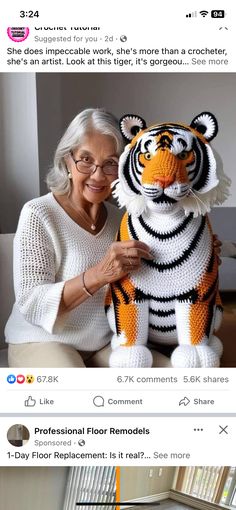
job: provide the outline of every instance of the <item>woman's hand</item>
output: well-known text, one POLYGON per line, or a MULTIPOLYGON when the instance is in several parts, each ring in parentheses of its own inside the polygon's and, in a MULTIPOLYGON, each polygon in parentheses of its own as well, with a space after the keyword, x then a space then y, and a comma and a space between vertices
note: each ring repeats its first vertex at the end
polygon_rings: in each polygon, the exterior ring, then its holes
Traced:
POLYGON ((222 242, 219 240, 217 235, 215 234, 213 234, 213 245, 215 254, 217 258, 218 264, 219 265, 221 265, 222 262, 220 257, 221 251, 222 242))
POLYGON ((140 241, 131 240, 129 241, 120 241, 112 243, 105 256, 95 267, 97 274, 98 281, 104 285, 116 281, 123 277, 128 273, 136 270, 140 268, 142 258, 149 260, 154 259, 150 252, 150 248, 144 243, 140 241))
POLYGON ((131 240, 130 241, 114 242, 112 244, 103 258, 97 265, 89 268, 81 275, 79 275, 65 282, 64 286, 59 310, 59 314, 62 314, 75 308, 85 301, 89 296, 94 294, 102 287, 107 284, 115 281, 123 277, 129 272, 137 270, 141 264, 141 257, 150 260, 154 258, 150 253, 150 249, 144 242, 131 240))

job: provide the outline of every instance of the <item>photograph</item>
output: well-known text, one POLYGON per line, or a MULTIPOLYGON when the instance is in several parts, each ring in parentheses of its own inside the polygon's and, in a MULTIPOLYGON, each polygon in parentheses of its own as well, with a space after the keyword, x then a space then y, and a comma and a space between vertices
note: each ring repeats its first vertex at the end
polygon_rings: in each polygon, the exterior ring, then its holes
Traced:
POLYGON ((34 467, 0 467, 0 480, 1 508, 5 510, 77 510, 111 510, 115 509, 116 493, 116 467, 92 466, 70 467, 34 467))
POLYGON ((157 510, 160 506, 160 510, 191 510, 195 509, 204 510, 229 509, 233 510, 236 506, 236 467, 208 466, 166 467, 154 466, 156 467, 120 467, 120 494, 122 502, 131 501, 134 503, 129 506, 134 508, 139 505, 144 509, 157 510))
POLYGON ((0 73, 1 162, 0 245, 0 292, 4 297, 0 312, 0 367, 103 368, 201 368, 236 367, 236 348, 234 340, 236 329, 236 250, 235 219, 236 177, 234 169, 234 157, 236 105, 235 101, 236 73, 16 73, 0 73))
POLYGON ((30 434, 28 428, 22 424, 15 424, 10 427, 7 432, 7 439, 8 441, 12 446, 19 447, 23 446, 28 443, 30 436, 30 434))

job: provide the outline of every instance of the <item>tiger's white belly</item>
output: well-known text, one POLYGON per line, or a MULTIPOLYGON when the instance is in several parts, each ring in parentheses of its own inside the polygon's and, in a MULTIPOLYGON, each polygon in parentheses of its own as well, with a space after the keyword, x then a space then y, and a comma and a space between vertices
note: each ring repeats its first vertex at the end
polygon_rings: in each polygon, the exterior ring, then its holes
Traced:
MULTIPOLYGON (((172 235, 184 221, 185 217, 181 214, 171 218, 169 229, 168 228, 168 218, 159 219, 159 225, 155 217, 155 231, 159 227, 159 234, 171 233, 172 237, 165 239, 158 239, 151 235, 146 230, 140 223, 139 218, 132 218, 132 227, 139 239, 147 244, 155 258, 154 261, 161 265, 159 269, 149 266, 143 261, 142 266, 140 270, 129 275, 130 278, 136 288, 149 297, 149 340, 157 341, 161 343, 173 344, 177 342, 175 308, 175 304, 179 296, 190 293, 195 288, 199 285, 201 278, 205 272, 209 263, 212 251, 212 236, 204 217, 192 218, 187 227, 175 235, 172 235), (164 265, 171 265, 171 267, 164 267, 164 265)), ((149 221, 149 227, 153 224, 149 221)))
POLYGON ((201 217, 191 219, 191 222, 184 231, 169 239, 161 240, 151 236, 140 224, 137 218, 133 219, 133 225, 138 236, 138 239, 144 242, 150 247, 152 254, 155 258, 154 261, 161 265, 172 265, 168 268, 158 269, 150 267, 143 262, 141 269, 138 271, 130 274, 130 278, 136 287, 146 294, 150 294, 155 297, 170 297, 188 292, 197 286, 209 263, 212 249, 212 236, 206 223, 194 247, 190 247, 191 243, 199 230, 203 218, 201 217))

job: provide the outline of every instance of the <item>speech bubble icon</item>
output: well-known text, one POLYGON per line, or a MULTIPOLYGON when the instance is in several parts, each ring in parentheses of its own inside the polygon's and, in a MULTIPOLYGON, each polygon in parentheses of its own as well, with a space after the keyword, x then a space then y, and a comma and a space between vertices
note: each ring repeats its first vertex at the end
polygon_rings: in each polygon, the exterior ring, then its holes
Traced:
POLYGON ((98 395, 96 395, 93 399, 93 404, 97 407, 103 407, 105 403, 104 400, 104 398, 102 396, 98 395))

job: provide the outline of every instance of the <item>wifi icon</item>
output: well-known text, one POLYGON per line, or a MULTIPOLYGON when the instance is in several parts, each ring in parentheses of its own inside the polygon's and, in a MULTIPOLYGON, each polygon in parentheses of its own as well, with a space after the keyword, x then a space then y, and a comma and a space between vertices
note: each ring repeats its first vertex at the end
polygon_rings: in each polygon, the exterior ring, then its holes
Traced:
POLYGON ((205 10, 201 10, 203 11, 200 11, 201 16, 206 17, 208 13, 209 12, 205 10))

